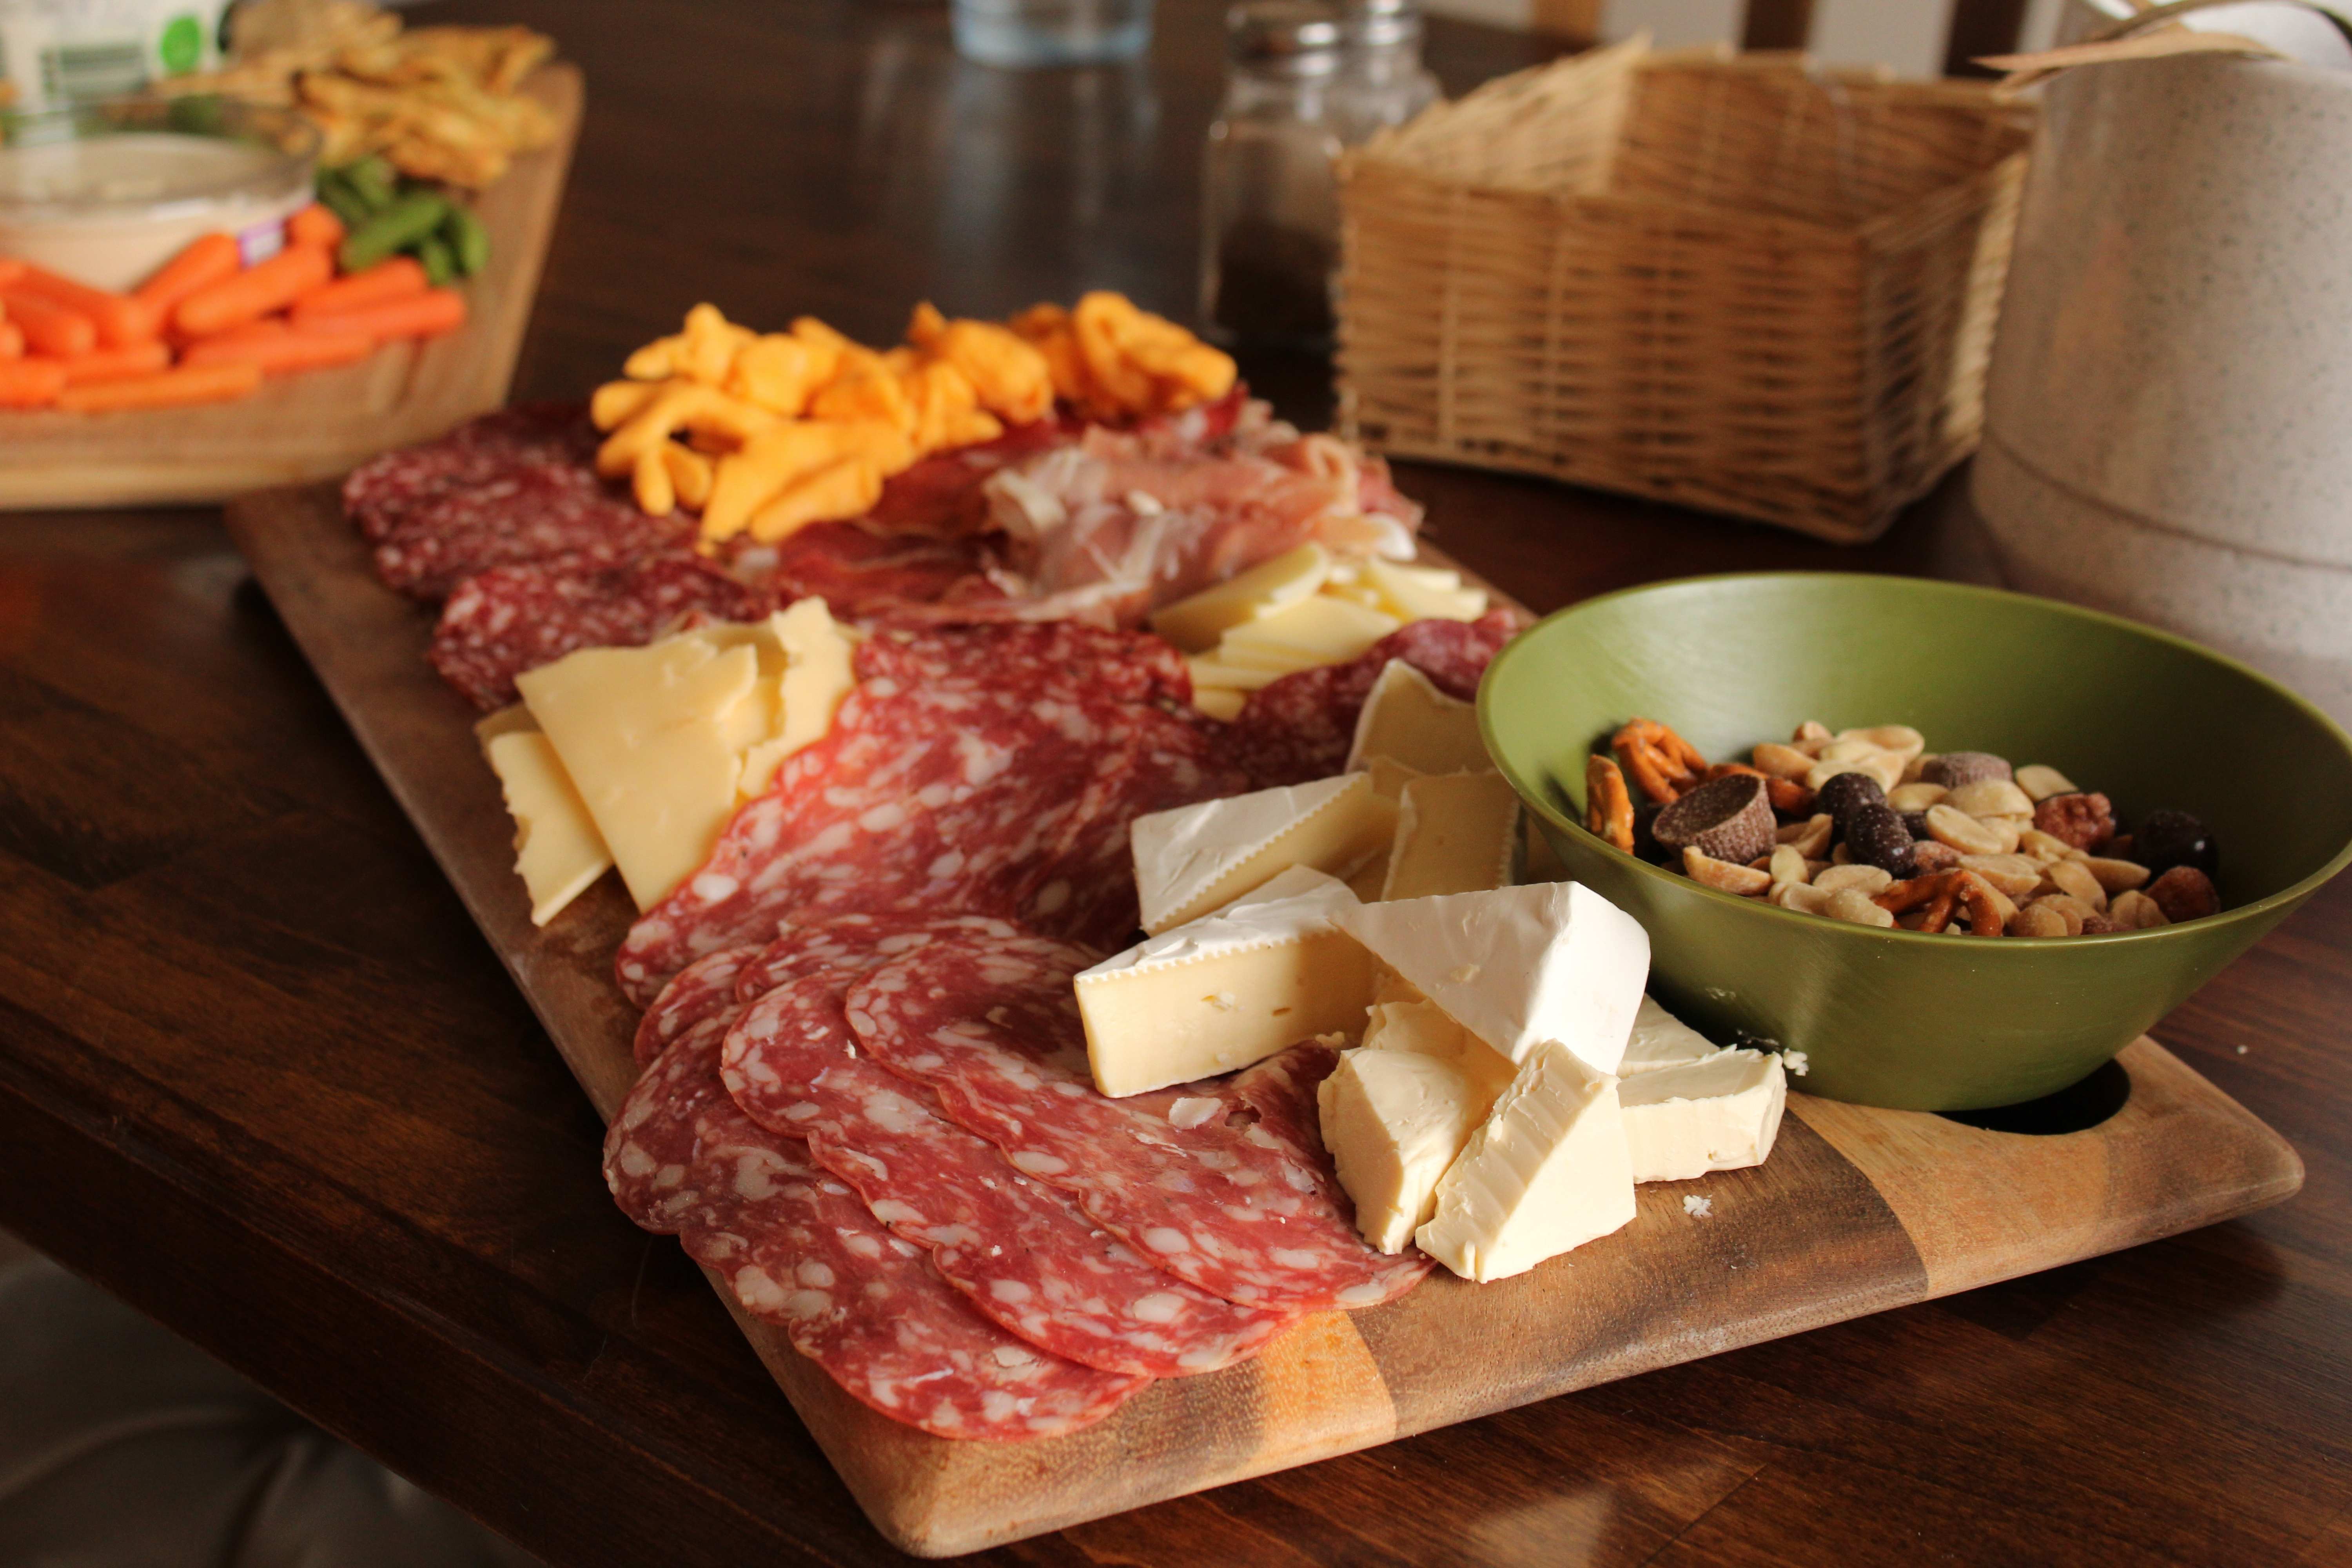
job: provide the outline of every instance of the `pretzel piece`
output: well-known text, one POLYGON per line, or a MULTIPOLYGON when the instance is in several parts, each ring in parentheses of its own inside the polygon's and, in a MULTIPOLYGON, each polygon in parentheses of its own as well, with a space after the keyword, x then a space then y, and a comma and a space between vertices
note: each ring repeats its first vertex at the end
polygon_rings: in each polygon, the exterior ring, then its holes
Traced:
POLYGON ((1615 760, 1596 753, 1588 759, 1586 782, 1587 800, 1586 825, 1589 830, 1627 854, 1634 851, 1634 814, 1623 774, 1615 760))
POLYGON ((1661 805, 1671 804, 1703 780, 1710 767, 1705 756, 1671 729, 1654 721, 1635 717, 1613 735, 1611 745, 1625 773, 1651 799, 1661 805))

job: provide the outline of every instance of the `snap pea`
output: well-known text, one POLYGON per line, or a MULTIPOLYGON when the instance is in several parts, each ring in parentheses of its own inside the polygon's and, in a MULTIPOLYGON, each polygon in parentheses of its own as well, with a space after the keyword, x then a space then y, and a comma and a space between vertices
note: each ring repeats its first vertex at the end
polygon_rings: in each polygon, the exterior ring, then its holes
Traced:
POLYGON ((440 233, 453 254, 457 271, 462 275, 469 277, 479 272, 489 259, 490 244, 487 230, 476 215, 466 206, 453 203, 449 216, 440 233))
POLYGON ((339 175, 338 171, 327 170, 320 173, 316 183, 316 195, 319 201, 329 208, 344 225, 347 230, 355 229, 364 225, 372 216, 371 211, 339 175))
POLYGON ((415 247, 414 253, 424 268, 428 285, 435 288, 442 287, 450 281, 457 272, 457 259, 447 243, 438 234, 426 237, 415 247))
POLYGON ((399 195, 399 178, 388 162, 379 155, 370 154, 342 166, 340 173, 352 191, 372 213, 381 211, 392 205, 399 195))
POLYGON ((401 197, 347 235, 339 250, 339 264, 345 273, 359 271, 398 252, 411 248, 436 231, 447 218, 450 205, 441 196, 416 192, 401 197))

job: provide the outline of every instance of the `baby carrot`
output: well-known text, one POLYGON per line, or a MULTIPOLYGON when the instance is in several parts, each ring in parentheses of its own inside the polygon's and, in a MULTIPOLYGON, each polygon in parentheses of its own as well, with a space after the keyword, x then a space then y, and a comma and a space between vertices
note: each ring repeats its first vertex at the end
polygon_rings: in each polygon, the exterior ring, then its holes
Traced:
POLYGON ((122 347, 155 337, 159 323, 152 308, 132 298, 92 288, 29 264, 9 289, 12 293, 34 296, 89 320, 105 347, 122 347))
POLYGON ((160 341, 153 340, 122 348, 103 348, 63 361, 67 385, 71 386, 148 375, 168 369, 173 362, 170 349, 160 341))
POLYGON ((286 223, 286 235, 289 244, 318 246, 331 250, 341 243, 347 229, 341 218, 326 206, 314 202, 293 215, 286 223))
POLYGON ((21 328, 26 344, 34 353, 64 358, 92 352, 97 346, 99 335, 95 324, 87 317, 37 295, 22 291, 21 281, 0 290, 0 300, 5 300, 11 321, 21 328))
POLYGON ((467 314, 465 297, 455 289, 442 289, 355 310, 315 312, 296 321, 296 329, 304 332, 362 332, 378 342, 399 338, 429 337, 453 331, 464 323, 467 314))
POLYGON ((0 257, 0 288, 12 283, 23 273, 26 264, 13 258, 0 257))
POLYGON ((250 394, 258 386, 261 375, 260 366, 247 363, 181 367, 152 375, 67 388, 56 397, 59 408, 85 413, 152 408, 232 400, 250 394))
POLYGON ((132 297, 147 304, 161 319, 167 319, 174 306, 193 293, 236 275, 242 264, 236 239, 225 232, 200 236, 135 289, 132 297))
POLYGON ((230 278, 196 291, 181 301, 172 314, 173 324, 192 337, 203 337, 237 326, 289 305, 294 299, 327 281, 334 267, 329 251, 318 247, 297 245, 230 278))
POLYGON ((189 348, 182 363, 192 366, 251 363, 270 375, 349 363, 366 357, 375 347, 374 340, 363 332, 298 331, 278 321, 264 321, 204 340, 189 348))
POLYGON ((0 362, 0 406, 22 408, 45 406, 55 402, 64 388, 65 374, 62 363, 53 360, 24 358, 0 362))
POLYGON ((12 322, 0 318, 0 361, 13 360, 24 356, 25 342, 21 329, 12 322))
POLYGON ((294 301, 291 315, 297 324, 312 316, 373 306, 422 293, 428 288, 425 269, 415 258, 403 255, 324 284, 294 301))

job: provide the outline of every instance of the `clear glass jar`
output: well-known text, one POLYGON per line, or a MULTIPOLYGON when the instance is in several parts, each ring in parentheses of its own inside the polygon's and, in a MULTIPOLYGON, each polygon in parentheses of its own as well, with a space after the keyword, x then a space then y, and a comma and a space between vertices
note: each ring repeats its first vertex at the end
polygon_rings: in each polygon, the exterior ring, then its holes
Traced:
POLYGON ((1380 130, 1403 124, 1441 98, 1440 83, 1422 63, 1423 20, 1417 0, 1349 0, 1345 14, 1345 80, 1339 96, 1336 122, 1344 145, 1360 145, 1380 130))
POLYGON ((1255 0, 1234 7, 1228 16, 1229 77, 1226 96, 1208 134, 1204 164, 1203 243, 1201 316, 1208 332, 1221 342, 1320 349, 1329 345, 1333 326, 1331 284, 1338 259, 1339 212, 1335 163, 1343 145, 1335 113, 1345 65, 1343 23, 1337 8, 1307 0, 1255 0))

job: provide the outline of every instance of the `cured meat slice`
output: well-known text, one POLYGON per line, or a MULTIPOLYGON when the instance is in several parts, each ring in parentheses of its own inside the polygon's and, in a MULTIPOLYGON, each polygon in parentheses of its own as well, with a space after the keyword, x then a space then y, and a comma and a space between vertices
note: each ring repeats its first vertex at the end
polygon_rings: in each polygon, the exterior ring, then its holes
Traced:
POLYGON ((699 984, 674 1004, 681 1022, 670 1044, 626 1099, 605 1140, 605 1177, 625 1212, 645 1228, 677 1235, 688 1254, 719 1273, 746 1310, 785 1327, 794 1345, 851 1394, 884 1414, 944 1437, 1003 1439, 1061 1435, 1099 1421, 1150 1380, 1085 1367, 1027 1344, 980 1316, 939 1275, 920 1248, 890 1234, 847 1187, 822 1174, 798 1143, 759 1128, 729 1099, 719 1073, 717 1042, 741 1010, 714 984, 699 984))
POLYGON ((1360 710, 1382 668, 1391 659, 1402 659, 1421 669, 1438 688, 1461 700, 1472 700, 1488 661, 1528 621, 1519 612, 1496 608, 1474 622, 1429 619, 1410 623, 1350 661, 1301 671, 1276 679, 1252 695, 1225 733, 1227 755, 1248 773, 1252 790, 1299 784, 1336 774, 1344 768, 1360 710))
POLYGON ((1077 441, 1085 426, 1053 417, 1010 428, 994 440, 933 455, 885 481, 880 499, 863 521, 865 527, 882 534, 924 534, 938 538, 958 538, 980 532, 988 525, 989 506, 982 489, 988 479, 1005 467, 1077 441))
POLYGON ((825 738, 783 763, 766 794, 738 811, 703 867, 635 922, 615 962, 622 989, 642 1004, 685 964, 721 948, 772 940, 783 926, 853 911, 979 914, 1109 944, 1133 929, 1132 884, 1123 848, 1128 821, 1141 812, 1234 792, 1242 775, 1213 757, 1210 725, 1170 707, 1188 687, 1181 661, 1157 639, 1072 627, 996 626, 879 637, 858 649, 858 681, 825 738))
POLYGON ((373 553, 376 574, 388 587, 430 602, 445 598, 463 578, 493 567, 537 560, 559 560, 581 567, 610 567, 656 551, 690 544, 695 524, 682 514, 653 517, 583 464, 534 460, 516 465, 478 483, 446 491, 406 511, 379 540, 373 553))
POLYGON ((520 405, 465 422, 436 439, 383 454, 354 469, 345 480, 341 495, 346 513, 372 542, 387 538, 410 513, 449 492, 493 481, 514 469, 540 462, 587 468, 599 440, 583 403, 520 405))
POLYGON ((1033 937, 948 936, 874 972, 848 993, 847 1018, 867 1053, 892 1070, 931 1088, 950 1118, 996 1143, 1018 1171, 1074 1194, 1090 1216, 1168 1272, 1232 1301, 1299 1310, 1372 1306, 1403 1293, 1428 1272, 1430 1260, 1416 1254, 1386 1258, 1361 1241, 1312 1124, 1296 1111, 1295 1085, 1319 1081, 1315 1057, 1223 1082, 1205 1082, 1113 1101, 1097 1092, 1089 1080, 1070 978, 1095 956, 1072 945, 1033 937))
MULTIPOLYGON (((760 949, 736 970, 735 1000, 748 1004, 782 984, 805 976, 835 971, 858 971, 895 958, 939 934, 961 933, 1003 938, 1021 934, 1012 924, 984 917, 854 913, 812 923, 786 925, 774 942, 760 949)), ((665 1000, 677 981, 663 991, 665 1000)), ((699 968, 699 963, 679 976, 699 968)))
POLYGON ((854 1188, 898 1236, 929 1248, 939 1271, 984 1315, 1042 1349, 1106 1370, 1170 1377, 1212 1371, 1255 1352, 1290 1320, 1288 1312, 1236 1306, 1180 1282, 1086 1219, 1069 1196, 1019 1175, 988 1142, 940 1116, 929 1093, 859 1055, 842 1005, 847 984, 887 953, 876 953, 870 962, 812 973, 768 992, 752 1004, 726 1036, 721 1073, 738 1105, 763 1128, 807 1140, 814 1162, 854 1188))
POLYGON ((735 574, 771 592, 780 603, 811 595, 823 597, 835 616, 845 620, 887 619, 913 606, 931 605, 951 595, 982 600, 1002 595, 984 575, 989 555, 979 540, 877 532, 880 523, 835 522, 804 528, 776 545, 737 543, 727 559, 735 574))
MULTIPOLYGON (((641 1017, 633 1042, 633 1055, 641 1072, 681 1036, 706 1026, 739 1000, 737 980, 760 954, 761 950, 748 946, 717 952, 688 967, 672 979, 641 1017)), ((723 1026, 706 1043, 714 1042, 725 1035, 723 1026)))
POLYGON ((491 568, 460 582, 444 606, 427 657, 442 677, 486 710, 516 701, 515 677, 582 647, 643 645, 697 614, 721 620, 756 620, 774 606, 768 595, 747 587, 687 552, 667 552, 606 567, 569 561, 541 562, 491 568))

